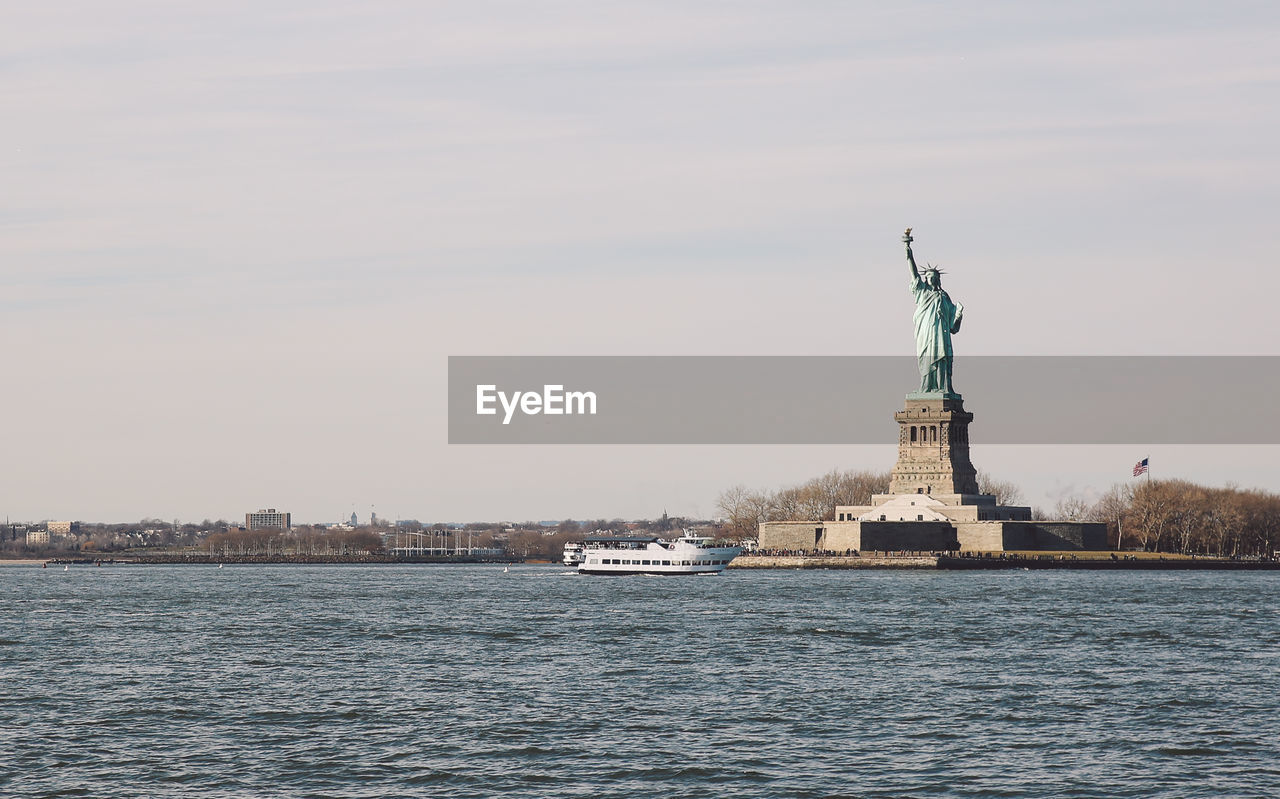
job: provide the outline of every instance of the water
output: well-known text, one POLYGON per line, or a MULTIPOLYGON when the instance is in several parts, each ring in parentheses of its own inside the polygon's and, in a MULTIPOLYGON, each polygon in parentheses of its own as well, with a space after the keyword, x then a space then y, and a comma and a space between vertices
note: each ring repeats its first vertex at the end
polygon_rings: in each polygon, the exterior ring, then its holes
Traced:
POLYGON ((450 797, 525 796, 605 797, 1060 796, 1280 796, 1280 575, 1270 573, 1000 572, 735 572, 700 578, 591 578, 548 566, 353 567, 230 566, 0 568, 0 796, 450 797))

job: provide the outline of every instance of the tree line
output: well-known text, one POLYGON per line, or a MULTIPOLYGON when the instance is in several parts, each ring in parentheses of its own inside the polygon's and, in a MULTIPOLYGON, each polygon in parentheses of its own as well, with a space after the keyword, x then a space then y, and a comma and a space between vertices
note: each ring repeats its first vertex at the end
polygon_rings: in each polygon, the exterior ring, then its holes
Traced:
POLYGON ((331 530, 314 527, 297 527, 287 530, 274 528, 247 530, 236 529, 212 534, 206 538, 201 546, 212 555, 342 555, 377 552, 383 549, 381 536, 369 529, 331 530))
POLYGON ((717 507, 725 522, 721 535, 736 540, 757 538, 760 523, 771 521, 834 520, 836 505, 869 505, 873 494, 887 493, 891 474, 886 471, 833 471, 800 484, 773 491, 748 488, 740 484, 723 491, 718 497, 717 507))
POLYGON ((1167 479, 1115 485, 1096 502, 1090 504, 1077 498, 1070 498, 1058 503, 1057 517, 1107 522, 1111 542, 1122 549, 1222 556, 1272 556, 1280 545, 1280 495, 1258 489, 1221 488, 1205 486, 1181 479, 1167 479))

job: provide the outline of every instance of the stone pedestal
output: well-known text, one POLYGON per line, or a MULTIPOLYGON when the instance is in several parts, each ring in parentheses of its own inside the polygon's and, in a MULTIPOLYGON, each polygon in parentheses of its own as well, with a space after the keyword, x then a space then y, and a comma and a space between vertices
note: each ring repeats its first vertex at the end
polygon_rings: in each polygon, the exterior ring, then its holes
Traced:
POLYGON ((1106 548, 1106 525, 1101 523, 1031 521, 1031 507, 998 505, 994 495, 980 494, 974 467, 970 459, 968 427, 974 416, 964 410, 962 398, 957 394, 915 393, 907 395, 905 409, 894 414, 899 424, 899 454, 891 476, 889 493, 873 495, 869 506, 836 506, 834 520, 764 522, 760 527, 761 548, 802 551, 983 551, 1083 549, 1106 548))
POLYGON ((961 397, 954 394, 913 394, 907 396, 905 409, 894 414, 900 426, 898 459, 892 471, 889 494, 979 495, 975 469, 970 460, 968 426, 974 415, 965 411, 961 397))

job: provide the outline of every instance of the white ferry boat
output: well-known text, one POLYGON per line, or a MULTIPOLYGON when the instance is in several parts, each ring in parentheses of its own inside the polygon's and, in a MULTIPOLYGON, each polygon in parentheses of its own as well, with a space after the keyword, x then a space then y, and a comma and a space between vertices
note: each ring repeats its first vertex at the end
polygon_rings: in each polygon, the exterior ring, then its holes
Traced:
MULTIPOLYGON (((686 533, 677 539, 669 541, 658 538, 612 537, 588 537, 582 543, 583 561, 578 564, 578 574, 624 575, 631 574, 719 574, 742 551, 742 547, 732 546, 712 547, 712 538, 686 533)), ((569 555, 566 548, 566 564, 569 555)))
POLYGON ((563 564, 570 567, 578 567, 584 560, 584 545, 582 541, 566 543, 563 554, 563 564))

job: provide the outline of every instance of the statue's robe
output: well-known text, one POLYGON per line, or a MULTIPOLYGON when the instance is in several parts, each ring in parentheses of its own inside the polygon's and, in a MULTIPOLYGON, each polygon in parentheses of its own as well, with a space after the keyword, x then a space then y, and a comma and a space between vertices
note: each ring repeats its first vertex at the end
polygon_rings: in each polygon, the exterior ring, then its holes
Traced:
POLYGON ((953 356, 951 333, 961 321, 964 306, 952 301, 944 289, 932 288, 921 278, 913 277, 911 288, 915 301, 914 324, 918 365, 922 380, 922 391, 941 391, 949 388, 942 383, 944 365, 949 366, 953 356))

